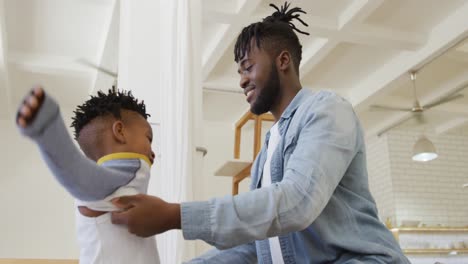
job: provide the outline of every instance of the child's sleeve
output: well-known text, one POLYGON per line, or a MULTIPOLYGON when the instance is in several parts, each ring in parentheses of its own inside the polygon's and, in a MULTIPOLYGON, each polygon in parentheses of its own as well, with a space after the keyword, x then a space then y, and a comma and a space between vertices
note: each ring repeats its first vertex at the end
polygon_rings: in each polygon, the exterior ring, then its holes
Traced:
POLYGON ((74 143, 63 122, 58 105, 53 98, 46 94, 43 103, 33 122, 26 128, 20 128, 20 132, 35 141, 38 145, 42 155, 48 166, 62 186, 74 197, 83 201, 93 201, 103 199, 112 193, 120 187, 129 183, 135 176, 135 172, 127 171, 120 171, 113 169, 100 166, 93 161, 84 156, 74 143))

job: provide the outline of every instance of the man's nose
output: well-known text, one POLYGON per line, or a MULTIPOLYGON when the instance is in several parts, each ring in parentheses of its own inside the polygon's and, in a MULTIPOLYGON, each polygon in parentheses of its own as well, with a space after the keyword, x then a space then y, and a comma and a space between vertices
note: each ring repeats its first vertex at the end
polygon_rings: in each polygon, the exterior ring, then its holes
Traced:
POLYGON ((249 82, 248 78, 244 77, 246 76, 241 75, 240 82, 240 84, 239 82, 241 88, 244 89, 246 88, 249 82))

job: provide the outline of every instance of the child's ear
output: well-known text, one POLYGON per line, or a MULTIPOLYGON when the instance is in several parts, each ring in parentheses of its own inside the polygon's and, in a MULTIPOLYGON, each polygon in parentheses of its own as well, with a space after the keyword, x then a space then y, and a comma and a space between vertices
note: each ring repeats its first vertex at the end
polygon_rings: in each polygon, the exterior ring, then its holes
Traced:
POLYGON ((118 120, 114 122, 112 126, 113 136, 116 141, 122 144, 125 144, 126 142, 126 141, 124 133, 124 125, 122 121, 120 120, 118 120))

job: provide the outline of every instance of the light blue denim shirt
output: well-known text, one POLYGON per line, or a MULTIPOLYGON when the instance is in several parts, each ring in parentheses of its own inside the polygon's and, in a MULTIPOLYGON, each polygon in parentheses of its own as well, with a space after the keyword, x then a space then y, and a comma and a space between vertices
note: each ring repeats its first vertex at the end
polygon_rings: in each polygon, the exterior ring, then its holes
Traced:
POLYGON ((332 92, 321 91, 317 93, 302 88, 285 110, 278 122, 281 139, 271 161, 271 174, 273 185, 260 188, 269 137, 268 133, 263 147, 252 167, 251 174, 252 180, 251 191, 234 196, 227 196, 202 202, 188 202, 181 205, 182 228, 185 239, 200 239, 218 248, 192 261, 192 263, 256 263, 272 263, 267 237, 279 236, 284 263, 409 263, 389 230, 379 221, 375 202, 369 191, 363 131, 351 105, 346 101, 332 92))

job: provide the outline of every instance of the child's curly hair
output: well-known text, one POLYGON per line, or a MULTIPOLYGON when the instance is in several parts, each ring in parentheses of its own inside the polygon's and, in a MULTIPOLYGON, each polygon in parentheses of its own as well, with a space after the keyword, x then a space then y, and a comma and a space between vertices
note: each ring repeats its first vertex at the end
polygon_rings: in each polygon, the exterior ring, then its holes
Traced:
POLYGON ((81 105, 77 106, 77 108, 74 112, 75 115, 72 119, 71 127, 74 128, 74 133, 75 139, 77 139, 82 128, 95 118, 101 116, 112 114, 116 119, 121 119, 121 110, 129 110, 137 112, 146 119, 151 115, 146 113, 146 107, 143 101, 139 102, 132 94, 130 91, 116 91, 109 89, 107 94, 101 91, 97 92, 97 96, 91 96, 91 98, 81 105))

